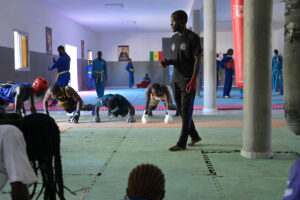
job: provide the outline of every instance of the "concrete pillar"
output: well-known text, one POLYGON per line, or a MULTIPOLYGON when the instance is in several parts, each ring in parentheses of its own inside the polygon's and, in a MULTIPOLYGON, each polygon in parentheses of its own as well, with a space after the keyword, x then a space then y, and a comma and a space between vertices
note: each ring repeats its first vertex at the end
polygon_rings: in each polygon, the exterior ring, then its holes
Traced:
POLYGON ((216 0, 204 0, 203 4, 204 16, 204 71, 203 69, 204 77, 204 104, 203 113, 208 114, 213 113, 217 111, 216 106, 216 0))
POLYGON ((271 145, 271 35, 273 0, 245 0, 244 3, 244 70, 244 96, 243 119, 243 141, 241 155, 246 158, 252 159, 259 158, 269 158, 272 156, 271 145))
POLYGON ((284 33, 285 33, 284 49, 283 66, 283 70, 284 106, 285 116, 286 122, 290 130, 296 134, 296 135, 300 135, 300 81, 299 77, 300 73, 300 67, 299 63, 300 51, 300 0, 294 1, 286 1, 285 25, 286 24, 284 33))
MULTIPOLYGON (((193 10, 193 32, 199 35, 200 38, 200 11, 201 10, 193 10)), ((202 75, 201 76, 200 72, 197 78, 197 79, 196 96, 200 97, 200 91, 201 87, 200 83, 200 79, 202 75)), ((200 63, 201 65, 201 62, 200 63)))

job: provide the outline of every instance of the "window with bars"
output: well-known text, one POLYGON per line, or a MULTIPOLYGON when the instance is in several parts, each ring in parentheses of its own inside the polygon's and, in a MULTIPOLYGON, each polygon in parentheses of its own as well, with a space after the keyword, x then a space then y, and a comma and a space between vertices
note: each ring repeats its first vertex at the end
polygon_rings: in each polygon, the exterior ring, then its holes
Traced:
POLYGON ((29 65, 29 59, 28 40, 28 33, 22 32, 23 31, 14 30, 14 52, 15 66, 15 70, 22 71, 28 71, 30 70, 29 65))

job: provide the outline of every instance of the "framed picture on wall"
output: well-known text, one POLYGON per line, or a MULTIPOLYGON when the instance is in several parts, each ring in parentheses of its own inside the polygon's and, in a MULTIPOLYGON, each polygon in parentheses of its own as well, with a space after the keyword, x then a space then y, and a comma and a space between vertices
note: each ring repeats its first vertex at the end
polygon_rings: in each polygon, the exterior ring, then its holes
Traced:
POLYGON ((52 54, 52 29, 48 27, 46 27, 46 53, 52 54))
POLYGON ((118 46, 118 55, 119 61, 128 61, 129 57, 129 46, 127 45, 121 45, 123 46, 118 46))
POLYGON ((81 58, 84 59, 84 40, 81 40, 81 58))

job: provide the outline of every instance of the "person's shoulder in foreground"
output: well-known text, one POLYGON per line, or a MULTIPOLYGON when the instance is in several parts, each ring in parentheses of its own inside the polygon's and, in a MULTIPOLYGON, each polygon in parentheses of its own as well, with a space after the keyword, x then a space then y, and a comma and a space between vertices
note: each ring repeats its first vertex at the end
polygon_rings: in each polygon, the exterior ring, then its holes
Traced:
POLYGON ((291 169, 290 176, 287 184, 288 184, 283 197, 283 200, 299 200, 300 198, 300 158, 298 158, 298 159, 294 164, 291 169))
POLYGON ((23 195, 25 200, 27 195, 29 199, 27 186, 36 182, 37 178, 31 166, 27 156, 26 149, 26 144, 22 132, 16 127, 12 125, 0 125, 0 155, 1 159, 0 164, 0 192, 8 180, 11 185, 12 189, 12 199, 17 196, 23 195))

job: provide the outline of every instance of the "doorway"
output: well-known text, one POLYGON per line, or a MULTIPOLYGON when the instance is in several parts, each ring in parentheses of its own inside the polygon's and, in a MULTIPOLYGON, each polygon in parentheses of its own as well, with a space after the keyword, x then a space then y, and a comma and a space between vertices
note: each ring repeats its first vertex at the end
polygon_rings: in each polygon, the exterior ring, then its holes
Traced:
POLYGON ((70 67, 71 83, 71 87, 76 91, 78 91, 78 74, 77 57, 77 47, 67 44, 65 46, 66 52, 70 57, 71 58, 70 67))

